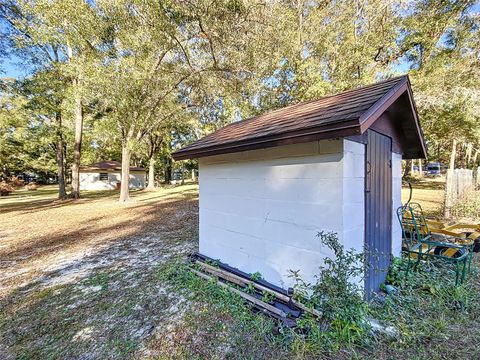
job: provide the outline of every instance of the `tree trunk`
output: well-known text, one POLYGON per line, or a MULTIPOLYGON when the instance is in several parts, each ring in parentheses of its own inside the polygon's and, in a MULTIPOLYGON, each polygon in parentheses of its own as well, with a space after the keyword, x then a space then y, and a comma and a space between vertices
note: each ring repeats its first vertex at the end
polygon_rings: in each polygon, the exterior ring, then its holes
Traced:
POLYGON ((148 182, 147 189, 154 189, 155 187, 155 160, 152 156, 149 161, 149 167, 148 182))
MULTIPOLYGON (((72 169, 72 197, 76 199, 80 198, 80 185, 79 172, 81 157, 81 147, 83 131, 83 111, 81 95, 79 89, 75 89, 75 132, 74 153, 72 169)), ((76 79, 75 84, 78 88, 78 82, 76 79)))
POLYGON ((121 182, 120 197, 119 201, 123 203, 130 201, 129 192, 129 171, 130 163, 131 151, 129 147, 129 141, 122 141, 122 165, 121 182))
POLYGON ((457 141, 455 138, 453 141, 452 150, 451 154, 450 159, 449 169, 453 170, 455 167, 456 151, 457 141))
POLYGON ((166 159, 165 176, 165 181, 168 185, 172 179, 172 162, 170 158, 168 158, 166 159))
POLYGON ((419 176, 422 177, 423 177, 423 170, 422 163, 422 159, 418 159, 418 160, 419 176))
POLYGON ((4 176, 0 177, 0 181, 1 179, 2 181, 10 177, 10 173, 9 169, 5 163, 3 166, 3 175, 4 176), (5 176, 5 178, 2 177, 5 176))
POLYGON ((410 175, 412 166, 412 161, 411 159, 407 159, 405 165, 405 167, 403 175, 405 177, 409 175, 410 175))
POLYGON ((467 144, 466 157, 466 167, 467 169, 471 166, 470 165, 472 154, 472 144, 470 143, 467 144))
POLYGON ((56 115, 57 137, 56 148, 57 174, 59 189, 58 199, 64 199, 66 196, 65 180, 64 161, 64 156, 63 151, 64 145, 62 131, 61 126, 62 128, 62 119, 61 114, 57 111, 56 115))

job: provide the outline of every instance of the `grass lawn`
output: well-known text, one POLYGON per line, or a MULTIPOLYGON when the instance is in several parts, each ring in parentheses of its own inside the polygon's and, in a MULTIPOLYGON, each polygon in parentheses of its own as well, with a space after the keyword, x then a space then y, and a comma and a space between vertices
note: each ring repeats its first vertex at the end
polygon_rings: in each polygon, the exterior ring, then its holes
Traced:
POLYGON ((84 359, 125 358, 137 351, 140 343, 175 313, 181 299, 166 292, 162 284, 155 280, 156 267, 170 258, 196 250, 198 219, 197 185, 186 185, 169 189, 132 192, 132 203, 123 206, 117 202, 118 192, 84 192, 81 200, 56 201, 56 189, 52 186, 41 187, 36 191, 18 191, 7 197, 0 198, 0 359, 80 358, 84 359))
MULTIPOLYGON (((445 179, 443 178, 426 178, 412 182, 412 200, 410 201, 420 203, 423 209, 428 215, 441 217, 442 215, 444 199, 444 193, 445 179)), ((408 186, 405 186, 402 191, 402 204, 409 200, 410 192, 408 186)))
MULTIPOLYGON (((198 238, 198 188, 195 184, 155 190, 132 192, 132 201, 125 205, 118 204, 118 192, 84 192, 81 200, 56 201, 56 187, 42 186, 36 191, 18 191, 7 197, 0 198, 0 359, 47 359, 206 358, 307 358, 308 349, 285 345, 270 331, 271 323, 262 316, 254 322, 240 310, 241 317, 202 299, 211 295, 208 286, 193 294, 181 290, 182 282, 175 285, 167 284, 176 259, 196 250, 198 238)), ((419 311, 411 304, 406 305, 401 320, 405 330, 415 340, 393 342, 379 341, 377 345, 340 349, 333 356, 329 352, 325 357, 342 358, 401 359, 420 358, 454 358, 456 354, 468 354, 473 358, 480 354, 475 345, 480 332, 478 312, 456 315, 455 309, 438 310, 438 314, 425 312, 428 300, 419 311), (419 339, 415 338, 411 328, 423 315, 427 320, 418 322, 419 339), (415 346, 424 349, 417 353, 415 346), (455 346, 462 346, 458 353, 455 346)), ((414 184, 413 200, 421 202, 427 212, 435 214, 441 210, 443 195, 442 183, 438 181, 414 184)))

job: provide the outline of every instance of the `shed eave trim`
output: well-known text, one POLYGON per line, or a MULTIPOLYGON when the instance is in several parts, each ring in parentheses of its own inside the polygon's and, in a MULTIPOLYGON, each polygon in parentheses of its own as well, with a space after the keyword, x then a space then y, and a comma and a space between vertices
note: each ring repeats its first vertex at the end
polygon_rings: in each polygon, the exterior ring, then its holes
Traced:
POLYGON ((407 86, 407 93, 410 105, 413 115, 417 131, 419 135, 419 139, 421 144, 421 148, 423 157, 421 158, 426 159, 427 157, 427 148, 424 139, 423 130, 422 130, 418 116, 418 114, 413 95, 411 88, 411 86, 407 86))
POLYGON ((422 129, 421 128, 416 107, 414 100, 410 82, 406 75, 402 80, 390 90, 359 118, 360 124, 361 134, 365 133, 380 116, 401 96, 406 92, 409 102, 410 108, 417 132, 420 145, 420 154, 419 158, 427 158, 427 152, 422 129))
POLYGON ((364 113, 360 116, 359 120, 362 135, 392 104, 408 89, 408 82, 406 76, 402 81, 397 84, 391 89, 375 103, 364 113))
POLYGON ((218 146, 174 152, 172 156, 174 160, 182 160, 198 158, 215 155, 266 148, 312 141, 339 137, 343 137, 360 134, 360 128, 357 123, 352 125, 340 127, 332 129, 323 129, 319 128, 313 129, 305 129, 311 131, 306 131, 293 135, 289 133, 280 134, 262 139, 251 139, 247 141, 242 141, 218 146))

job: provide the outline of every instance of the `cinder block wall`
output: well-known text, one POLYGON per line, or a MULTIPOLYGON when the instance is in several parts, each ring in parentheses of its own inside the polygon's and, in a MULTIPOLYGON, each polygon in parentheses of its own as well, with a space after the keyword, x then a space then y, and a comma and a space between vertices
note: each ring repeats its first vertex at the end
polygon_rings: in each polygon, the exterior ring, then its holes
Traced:
POLYGON ((363 251, 364 244, 365 224, 365 156, 366 146, 360 143, 344 140, 343 157, 343 232, 344 244, 346 248, 355 248, 359 253, 363 251))
MULTIPOLYGON (((100 171, 108 173, 108 181, 100 180, 100 172, 81 172, 80 175, 80 190, 109 190, 116 189, 116 183, 121 181, 121 174, 118 172, 104 171, 100 171)), ((145 187, 145 172, 131 172, 129 178, 129 189, 141 189, 145 187)))
POLYGON ((266 280, 285 288, 292 285, 288 270, 299 270, 304 279, 313 282, 324 257, 332 255, 320 243, 316 235, 319 230, 335 231, 346 246, 362 250, 364 231, 364 167, 365 145, 345 140, 325 140, 307 143, 201 158, 199 162, 200 206, 200 252, 250 273, 259 271, 266 280))
POLYGON ((402 204, 402 155, 400 154, 392 153, 392 254, 397 257, 401 256, 402 239, 402 235, 401 228, 397 215, 397 210, 402 204))
POLYGON ((145 188, 146 180, 146 176, 145 172, 132 172, 130 173, 129 182, 129 188, 136 189, 141 189, 145 188))

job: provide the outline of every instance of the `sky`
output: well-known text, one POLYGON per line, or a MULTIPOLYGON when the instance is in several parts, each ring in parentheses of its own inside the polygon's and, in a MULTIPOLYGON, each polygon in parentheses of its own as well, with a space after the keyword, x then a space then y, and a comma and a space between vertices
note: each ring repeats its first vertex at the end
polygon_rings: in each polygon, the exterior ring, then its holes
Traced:
MULTIPOLYGON (((23 78, 29 74, 29 68, 22 64, 22 59, 21 59, 14 55, 10 55, 9 57, 3 58, 0 64, 0 77, 6 77, 19 79, 23 78)), ((398 64, 394 65, 393 69, 396 73, 403 74, 408 72, 410 65, 407 61, 402 60, 398 64)))
MULTIPOLYGON (((10 77, 19 79, 24 77, 29 74, 29 69, 24 65, 22 65, 22 60, 14 55, 9 55, 11 56, 1 59, 0 60, 0 77, 10 77)), ((407 73, 410 67, 410 65, 406 60, 402 60, 393 66, 393 69, 396 73, 401 74, 407 73)), ((476 13, 480 13, 480 3, 476 3, 478 4, 473 5, 469 12, 476 13)), ((0 21, 0 30, 2 30, 2 25, 0 21)))
POLYGON ((7 77, 17 78, 21 78, 25 77, 28 73, 27 69, 21 65, 21 60, 14 56, 7 57, 2 60, 2 64, 0 64, 0 77, 6 76, 7 77))

